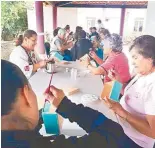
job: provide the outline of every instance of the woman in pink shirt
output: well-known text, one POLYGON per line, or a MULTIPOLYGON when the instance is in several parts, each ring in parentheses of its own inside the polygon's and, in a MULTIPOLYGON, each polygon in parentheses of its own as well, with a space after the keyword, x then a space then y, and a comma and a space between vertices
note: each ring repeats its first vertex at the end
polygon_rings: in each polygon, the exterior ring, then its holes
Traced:
MULTIPOLYGON (((119 35, 115 34, 113 34, 104 39, 104 55, 108 56, 107 57, 107 58, 98 68, 94 67, 90 64, 90 60, 88 59, 82 61, 82 65, 83 63, 93 74, 98 75, 104 75, 104 83, 112 80, 108 75, 109 71, 115 71, 117 74, 120 82, 124 84, 128 82, 131 78, 129 70, 128 60, 124 53, 122 51, 123 47, 122 46, 122 39, 119 35)), ((113 74, 114 76, 114 73, 113 74)))

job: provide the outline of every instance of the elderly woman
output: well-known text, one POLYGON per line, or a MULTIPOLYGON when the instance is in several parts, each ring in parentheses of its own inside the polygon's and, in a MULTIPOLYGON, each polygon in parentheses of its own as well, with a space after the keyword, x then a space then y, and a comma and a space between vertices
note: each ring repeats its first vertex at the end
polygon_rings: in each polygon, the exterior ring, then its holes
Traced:
POLYGON ((63 56, 63 60, 70 61, 71 61, 71 57, 70 52, 68 49, 72 47, 73 43, 71 42, 66 42, 65 38, 66 32, 64 29, 60 29, 59 28, 58 33, 53 39, 51 43, 51 50, 50 48, 51 52, 50 50, 51 54, 53 52, 57 52, 63 56))
POLYGON ((106 38, 104 41, 104 55, 109 57, 98 67, 93 67, 90 63, 89 59, 82 61, 82 64, 86 66, 93 74, 98 75, 105 75, 104 82, 108 82, 112 80, 112 78, 108 76, 109 71, 112 71, 114 76, 116 73, 118 77, 120 82, 124 84, 124 83, 128 82, 131 78, 130 76, 129 69, 128 60, 124 53, 122 51, 122 40, 120 36, 116 34, 112 34, 111 36, 106 38))
POLYGON ((1 111, 2 117, 1 116, 2 124, 2 148, 10 147, 30 148, 28 147, 36 148, 44 148, 42 147, 53 148, 95 148, 93 147, 102 148, 116 148, 114 147, 123 148, 153 148, 155 141, 155 93, 155 38, 151 36, 145 35, 136 39, 130 49, 130 52, 132 56, 133 62, 138 74, 128 85, 125 90, 125 94, 122 98, 120 103, 113 102, 106 98, 105 101, 108 105, 118 116, 119 124, 109 119, 99 112, 82 105, 77 105, 68 100, 63 91, 58 89, 53 86, 50 87, 50 93, 45 95, 57 109, 56 112, 63 116, 64 118, 68 118, 72 122, 77 122, 88 134, 79 138, 75 137, 71 137, 67 139, 62 135, 55 137, 41 137, 33 130, 36 126, 38 122, 38 117, 36 96, 29 85, 27 80, 18 67, 8 62, 2 60, 2 78, 2 90, 1 88, 2 95, 1 99, 2 107, 1 111), (50 140, 55 140, 51 142, 50 140))

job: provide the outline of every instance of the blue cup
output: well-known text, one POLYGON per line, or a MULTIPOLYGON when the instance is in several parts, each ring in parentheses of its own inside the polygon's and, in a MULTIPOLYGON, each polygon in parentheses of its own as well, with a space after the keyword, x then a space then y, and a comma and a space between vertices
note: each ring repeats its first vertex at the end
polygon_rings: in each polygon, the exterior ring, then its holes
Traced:
POLYGON ((45 127, 46 133, 48 134, 59 135, 60 133, 59 127, 58 116, 56 113, 50 113, 49 110, 51 105, 50 102, 46 101, 45 104, 44 109, 42 111, 42 116, 45 127))

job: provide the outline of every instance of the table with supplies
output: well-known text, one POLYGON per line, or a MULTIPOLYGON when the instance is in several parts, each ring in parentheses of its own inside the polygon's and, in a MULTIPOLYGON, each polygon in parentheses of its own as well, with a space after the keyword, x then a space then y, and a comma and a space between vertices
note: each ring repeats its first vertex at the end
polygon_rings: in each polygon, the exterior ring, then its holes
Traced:
MULTIPOLYGON (((66 64, 62 63, 56 64, 56 73, 54 73, 51 85, 53 85, 58 88, 63 89, 67 97, 73 102, 77 104, 81 103, 85 106, 87 106, 102 113, 109 118, 117 122, 117 119, 115 115, 104 103, 100 98, 103 88, 103 84, 101 79, 99 75, 94 75, 92 74, 84 67, 77 61, 75 62, 66 63, 66 64), (74 76, 71 76, 71 70, 73 73, 73 69, 76 70, 76 75, 74 72, 74 76)), ((37 96, 38 105, 39 109, 43 108, 44 103, 45 99, 43 95, 43 94, 48 86, 50 80, 51 74, 46 72, 44 69, 40 69, 39 71, 32 76, 29 80, 30 83, 32 88, 36 94, 37 96)), ((63 119, 63 118, 59 116, 59 119, 60 133, 69 136, 81 136, 85 134, 87 133, 75 123, 76 122, 72 123, 67 119, 63 119)), ((44 125, 40 132, 45 136, 49 134, 46 134, 46 133, 44 125)), ((51 111, 52 113, 52 108, 51 111)))

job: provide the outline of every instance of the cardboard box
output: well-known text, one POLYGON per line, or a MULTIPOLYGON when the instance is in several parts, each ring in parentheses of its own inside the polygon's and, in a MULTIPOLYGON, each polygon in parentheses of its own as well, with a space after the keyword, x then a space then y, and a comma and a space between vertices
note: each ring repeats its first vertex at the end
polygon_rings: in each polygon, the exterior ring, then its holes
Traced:
POLYGON ((119 98, 122 88, 123 85, 119 82, 117 81, 110 81, 112 82, 108 82, 104 84, 104 86, 101 96, 102 100, 103 99, 107 96, 108 97, 112 100, 118 102, 119 102, 119 98))
POLYGON ((49 134, 59 135, 60 133, 59 126, 58 115, 55 113, 50 113, 50 109, 51 103, 47 101, 46 100, 44 107, 42 111, 42 116, 45 127, 46 133, 49 134))

